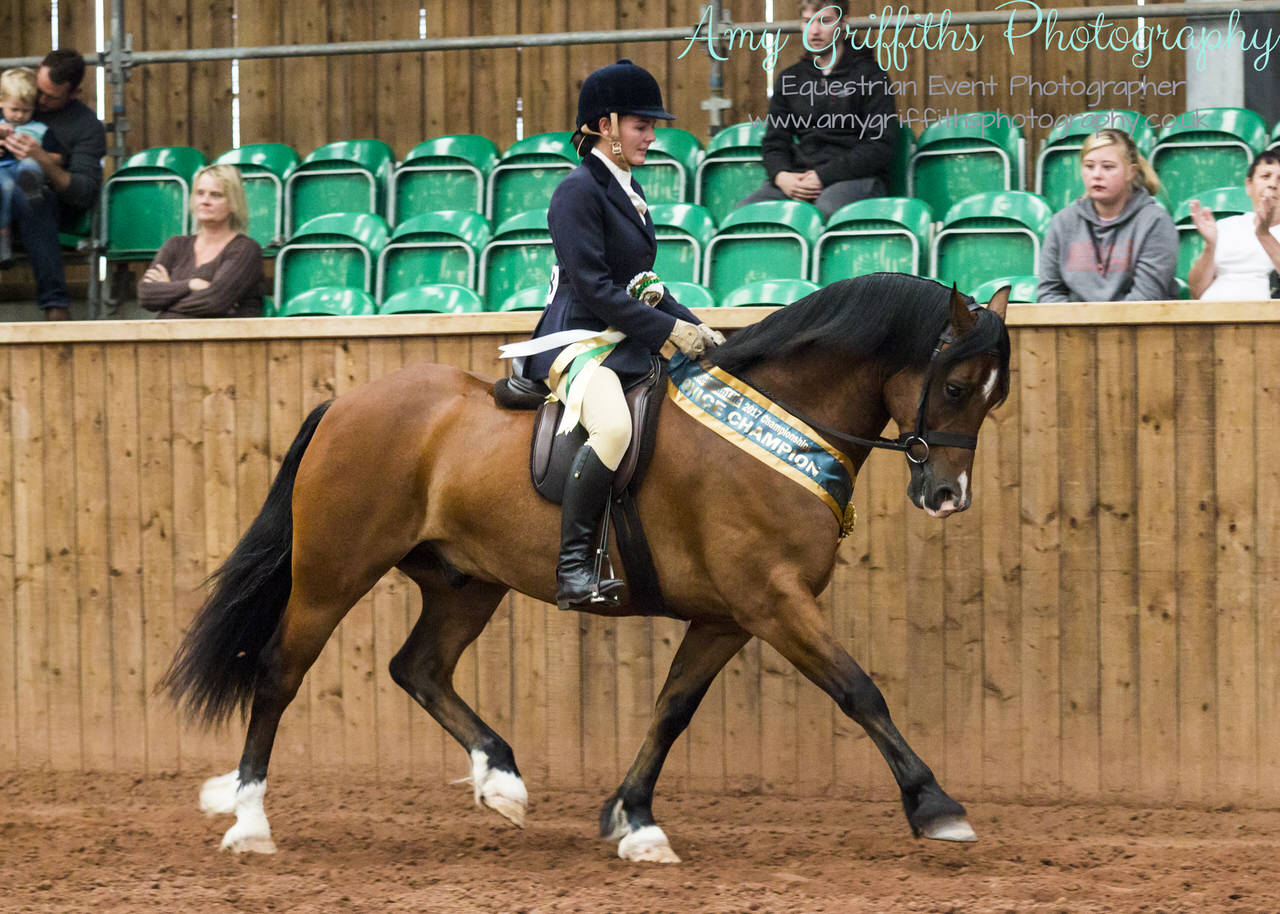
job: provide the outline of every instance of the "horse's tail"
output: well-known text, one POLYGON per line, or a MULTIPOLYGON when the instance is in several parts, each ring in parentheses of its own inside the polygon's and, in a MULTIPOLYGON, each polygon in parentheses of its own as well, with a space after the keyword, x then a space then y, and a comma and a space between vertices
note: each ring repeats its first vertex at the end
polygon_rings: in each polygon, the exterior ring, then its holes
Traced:
POLYGON ((255 691, 260 654, 276 630, 291 591, 292 517, 292 496, 299 463, 330 403, 325 401, 308 415, 289 449, 260 512, 226 561, 210 576, 211 592, 192 624, 171 665, 156 688, 182 704, 189 715, 209 726, 225 721, 238 708, 243 716, 255 691))

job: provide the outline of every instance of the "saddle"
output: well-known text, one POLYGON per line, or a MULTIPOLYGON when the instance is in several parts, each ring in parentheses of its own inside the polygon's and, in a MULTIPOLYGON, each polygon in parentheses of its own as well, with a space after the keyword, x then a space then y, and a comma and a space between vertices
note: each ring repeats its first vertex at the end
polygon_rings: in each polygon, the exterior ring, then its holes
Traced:
MULTIPOLYGON (((657 424, 667 385, 667 372, 663 359, 653 357, 648 374, 627 386, 624 391, 633 429, 631 441, 613 478, 612 510, 605 513, 613 522, 627 579, 634 598, 661 614, 667 614, 648 545, 634 500, 652 458, 656 437, 657 424)), ((564 435, 556 435, 565 404, 549 398, 550 392, 544 383, 513 376, 495 381, 492 394, 500 407, 513 410, 536 410, 530 453, 530 474, 535 490, 552 503, 561 504, 571 460, 586 440, 587 433, 580 425, 564 435)))

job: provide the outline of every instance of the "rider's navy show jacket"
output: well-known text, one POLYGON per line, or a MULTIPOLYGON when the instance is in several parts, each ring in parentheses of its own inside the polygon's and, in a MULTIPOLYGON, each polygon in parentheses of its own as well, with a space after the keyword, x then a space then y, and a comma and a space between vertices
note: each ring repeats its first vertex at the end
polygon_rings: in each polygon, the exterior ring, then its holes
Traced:
MULTIPOLYGON (((648 373, 651 357, 662 347, 678 318, 694 323, 701 322, 667 292, 658 306, 653 308, 628 295, 625 288, 634 276, 653 268, 657 248, 652 216, 641 217, 604 162, 590 153, 555 189, 548 209, 548 222, 557 260, 548 295, 549 301, 533 335, 537 337, 568 329, 606 330, 609 326, 627 334, 602 364, 614 370, 623 382, 648 373)), ((545 378, 560 349, 530 355, 523 374, 532 379, 545 378)), ((643 191, 633 177, 631 186, 643 196, 643 191)))

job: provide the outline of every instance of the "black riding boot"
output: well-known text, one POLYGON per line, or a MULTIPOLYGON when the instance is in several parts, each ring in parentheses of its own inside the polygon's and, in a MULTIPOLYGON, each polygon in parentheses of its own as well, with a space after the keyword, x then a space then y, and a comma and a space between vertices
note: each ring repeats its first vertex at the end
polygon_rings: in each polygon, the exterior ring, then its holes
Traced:
POLYGON ((597 580, 594 567, 600 523, 610 492, 614 472, 604 465, 589 445, 582 445, 572 461, 562 500, 561 550, 557 570, 557 604, 560 609, 578 609, 617 604, 619 592, 626 586, 621 581, 613 579, 597 580))

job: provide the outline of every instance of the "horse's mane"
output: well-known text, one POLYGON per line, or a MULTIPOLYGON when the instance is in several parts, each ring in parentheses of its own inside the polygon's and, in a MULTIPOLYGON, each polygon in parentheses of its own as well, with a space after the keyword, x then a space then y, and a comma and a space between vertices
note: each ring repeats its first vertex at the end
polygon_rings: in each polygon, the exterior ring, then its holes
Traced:
MULTIPOLYGON (((899 273, 876 273, 833 283, 777 311, 756 324, 739 331, 713 353, 711 360, 729 373, 739 372, 759 363, 800 354, 812 347, 841 355, 852 361, 875 359, 890 373, 908 367, 921 367, 927 364, 939 339, 949 323, 951 289, 935 281, 899 273)), ((943 352, 940 369, 988 350, 1000 355, 1003 378, 1007 379, 1010 347, 1008 334, 1001 319, 985 309, 978 309, 978 325, 943 352)))

